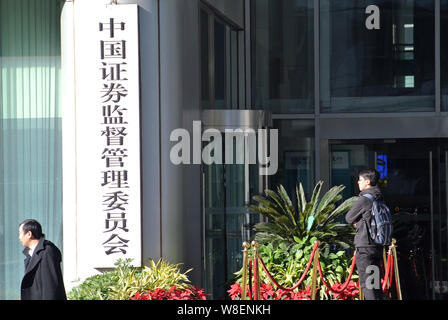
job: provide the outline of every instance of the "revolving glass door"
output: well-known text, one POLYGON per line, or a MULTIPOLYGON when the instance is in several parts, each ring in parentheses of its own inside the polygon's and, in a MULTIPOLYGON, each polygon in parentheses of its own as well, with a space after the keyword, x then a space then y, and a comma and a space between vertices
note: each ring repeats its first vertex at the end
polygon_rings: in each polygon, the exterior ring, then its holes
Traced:
MULTIPOLYGON (((234 277, 234 273, 240 270, 242 266, 242 243, 254 239, 253 226, 260 221, 261 217, 249 209, 249 204, 255 204, 252 199, 254 195, 261 194, 267 185, 269 176, 260 175, 261 163, 258 152, 259 144, 267 146, 269 138, 256 135, 255 140, 251 134, 258 132, 258 129, 265 128, 269 122, 269 115, 253 110, 208 110, 204 117, 204 128, 210 128, 217 129, 221 136, 222 145, 221 162, 217 161, 211 164, 202 164, 203 222, 203 265, 204 285, 207 292, 211 294, 212 299, 227 299, 227 292, 234 277), (236 135, 229 139, 228 128, 242 129, 243 133, 236 135), (267 139, 262 142, 258 139, 267 139)), ((204 141, 204 151, 209 144, 204 141)), ((210 156, 215 156, 215 149, 210 156)))
POLYGON ((252 196, 259 193, 259 178, 257 165, 239 164, 212 164, 203 166, 204 200, 204 221, 205 285, 207 292, 212 294, 213 299, 224 299, 226 291, 234 273, 242 267, 242 241, 251 241, 253 234, 252 227, 259 222, 259 216, 249 210, 248 205, 252 196))

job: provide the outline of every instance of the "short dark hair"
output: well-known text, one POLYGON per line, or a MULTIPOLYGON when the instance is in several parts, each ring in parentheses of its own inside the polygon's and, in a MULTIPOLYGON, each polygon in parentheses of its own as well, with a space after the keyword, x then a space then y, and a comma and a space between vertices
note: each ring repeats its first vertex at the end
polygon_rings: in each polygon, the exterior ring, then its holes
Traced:
POLYGON ((25 234, 31 231, 32 234, 34 239, 40 239, 41 237, 45 237, 45 236, 42 232, 42 228, 39 222, 33 219, 28 219, 24 221, 18 226, 22 226, 23 232, 25 234))
POLYGON ((362 177, 366 180, 369 180, 370 182, 370 186, 376 186, 379 180, 380 176, 379 172, 377 170, 370 168, 369 168, 359 172, 358 176, 362 177))

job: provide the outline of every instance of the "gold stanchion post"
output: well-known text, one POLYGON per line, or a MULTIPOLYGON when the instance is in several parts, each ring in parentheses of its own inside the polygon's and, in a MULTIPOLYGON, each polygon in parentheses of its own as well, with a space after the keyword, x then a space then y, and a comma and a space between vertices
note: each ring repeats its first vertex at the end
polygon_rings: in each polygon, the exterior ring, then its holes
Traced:
POLYGON ((311 282, 311 300, 316 300, 316 295, 317 287, 316 289, 317 275, 317 264, 319 257, 319 247, 320 243, 321 242, 317 241, 318 245, 316 249, 313 261, 312 284, 311 282))
POLYGON ((243 242, 243 246, 242 244, 243 250, 243 266, 242 285, 242 294, 241 298, 242 300, 246 300, 246 291, 248 264, 248 249, 250 248, 250 244, 247 242, 243 242))
POLYGON ((260 279, 258 263, 258 243, 254 241, 252 241, 252 246, 254 249, 254 272, 255 292, 255 300, 260 300, 261 295, 260 294, 260 279))
POLYGON ((393 257, 394 263, 394 270, 395 278, 397 293, 397 298, 398 300, 402 300, 401 286, 400 282, 399 273, 397 256, 396 251, 396 239, 392 239, 391 249, 393 257))

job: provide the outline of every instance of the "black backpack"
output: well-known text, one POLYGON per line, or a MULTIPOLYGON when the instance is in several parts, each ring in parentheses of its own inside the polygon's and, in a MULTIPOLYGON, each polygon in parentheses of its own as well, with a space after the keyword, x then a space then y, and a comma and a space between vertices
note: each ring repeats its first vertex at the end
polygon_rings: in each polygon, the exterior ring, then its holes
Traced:
POLYGON ((375 243, 381 245, 386 246, 391 244, 393 228, 392 223, 392 219, 390 211, 386 204, 383 201, 377 200, 370 194, 364 194, 363 196, 373 201, 372 208, 372 216, 370 220, 370 227, 368 222, 366 223, 370 236, 375 243))

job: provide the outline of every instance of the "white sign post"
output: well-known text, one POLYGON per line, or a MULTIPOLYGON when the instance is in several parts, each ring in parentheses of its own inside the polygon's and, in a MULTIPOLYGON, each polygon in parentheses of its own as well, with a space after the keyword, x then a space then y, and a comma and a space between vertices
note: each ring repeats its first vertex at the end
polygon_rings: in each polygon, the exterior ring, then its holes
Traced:
POLYGON ((119 259, 132 258, 132 265, 141 265, 141 247, 140 128, 139 69, 138 5, 127 4, 125 5, 103 5, 83 14, 82 21, 76 22, 76 113, 77 185, 77 200, 78 230, 82 229, 78 250, 91 261, 93 267, 98 268, 114 267, 114 263, 119 259))

